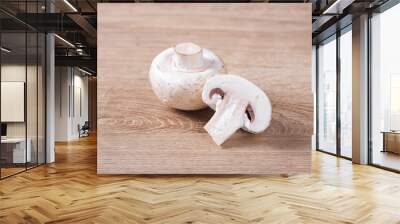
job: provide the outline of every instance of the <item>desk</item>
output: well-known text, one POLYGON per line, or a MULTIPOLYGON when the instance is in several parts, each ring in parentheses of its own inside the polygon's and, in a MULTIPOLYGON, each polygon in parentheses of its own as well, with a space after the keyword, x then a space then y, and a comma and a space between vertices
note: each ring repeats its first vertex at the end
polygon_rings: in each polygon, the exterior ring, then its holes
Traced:
POLYGON ((31 162, 31 143, 32 143, 30 138, 27 139, 28 144, 27 145, 27 149, 25 153, 25 138, 7 138, 5 139, 1 139, 2 151, 2 157, 6 159, 7 162, 12 163, 20 163, 31 162))
POLYGON ((382 152, 390 152, 398 154, 400 154, 400 131, 384 131, 380 133, 384 134, 383 135, 383 148, 382 152))

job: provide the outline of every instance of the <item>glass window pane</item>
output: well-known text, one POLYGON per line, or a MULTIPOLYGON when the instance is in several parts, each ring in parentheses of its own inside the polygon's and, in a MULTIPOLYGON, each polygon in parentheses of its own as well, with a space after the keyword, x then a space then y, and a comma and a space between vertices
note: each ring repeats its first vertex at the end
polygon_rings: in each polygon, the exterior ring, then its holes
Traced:
POLYGON ((27 83, 27 97, 26 101, 27 105, 27 134, 28 150, 30 147, 30 159, 27 164, 28 168, 33 167, 37 165, 37 156, 38 158, 37 149, 38 151, 37 142, 37 134, 38 130, 37 121, 37 113, 38 107, 37 109, 38 100, 37 102, 38 94, 37 82, 38 76, 38 69, 37 65, 38 61, 38 51, 37 47, 38 43, 38 37, 36 32, 28 32, 27 35, 27 83))
POLYGON ((2 57, 1 58, 1 122, 2 126, 1 147, 1 168, 2 178, 25 170, 26 162, 30 160, 30 149, 26 150, 26 131, 25 108, 26 74, 26 36, 25 32, 19 32, 15 33, 1 33, 1 47, 8 50, 1 50, 2 57))
MULTIPOLYGON (((0 11, 0 18, 7 21, 0 24, 0 30, 1 58, 0 62, 1 70, 1 83, 0 87, 1 91, 1 129, 2 137, 0 147, 0 179, 25 170, 45 162, 45 60, 46 56, 45 49, 46 40, 44 34, 32 28, 0 11)), ((0 7, 13 14, 34 13, 41 13, 45 12, 45 0, 35 1, 0 1, 0 7)), ((32 16, 31 20, 38 17, 32 16)))
POLYGON ((340 107, 341 135, 341 145, 340 149, 341 151, 341 155, 347 157, 352 158, 352 34, 351 30, 341 35, 340 40, 340 98, 340 107))
POLYGON ((331 40, 324 43, 319 46, 318 51, 318 149, 332 153, 336 153, 336 41, 336 37, 332 37, 331 40))
POLYGON ((397 5, 392 8, 380 14, 373 15, 371 22, 372 28, 372 60, 371 95, 372 147, 372 163, 393 169, 400 170, 400 100, 400 65, 399 61, 400 43, 400 32, 398 32, 398 21, 400 21, 400 5, 397 5))

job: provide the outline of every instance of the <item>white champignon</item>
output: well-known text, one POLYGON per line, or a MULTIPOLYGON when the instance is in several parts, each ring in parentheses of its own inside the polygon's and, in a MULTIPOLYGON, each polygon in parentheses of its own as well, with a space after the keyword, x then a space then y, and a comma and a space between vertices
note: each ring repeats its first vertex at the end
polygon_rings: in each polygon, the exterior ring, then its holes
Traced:
POLYGON ((189 71, 194 70, 194 71, 202 68, 204 63, 203 56, 203 51, 201 47, 195 44, 191 43, 181 43, 177 45, 176 45, 174 49, 175 50, 174 61, 176 66, 182 69, 189 71))
POLYGON ((152 88, 158 98, 164 103, 170 107, 182 110, 196 110, 208 107, 202 100, 201 96, 203 87, 206 81, 218 73, 226 73, 222 60, 217 57, 214 53, 207 49, 202 48, 194 43, 186 42, 188 43, 181 43, 172 48, 168 48, 155 57, 151 65, 149 73, 149 77, 152 88))
POLYGON ((240 128, 248 132, 254 133, 256 134, 264 131, 269 126, 272 112, 272 107, 269 99, 265 93, 259 87, 247 80, 237 75, 223 75, 219 76, 215 76, 207 81, 203 89, 202 96, 203 101, 216 111, 208 123, 204 127, 216 144, 221 145, 240 128))

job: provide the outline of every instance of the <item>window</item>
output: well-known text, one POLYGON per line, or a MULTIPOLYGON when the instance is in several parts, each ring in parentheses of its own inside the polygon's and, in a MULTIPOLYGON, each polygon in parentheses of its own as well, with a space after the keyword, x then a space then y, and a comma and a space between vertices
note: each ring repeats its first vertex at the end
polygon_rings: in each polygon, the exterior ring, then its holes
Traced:
POLYGON ((317 148, 320 150, 332 153, 336 153, 336 36, 333 36, 323 43, 319 45, 318 50, 318 87, 318 100, 317 104, 318 110, 318 128, 317 141, 318 143, 317 148))
POLYGON ((317 149, 326 152, 347 158, 352 158, 352 26, 349 25, 329 38, 318 45, 317 56, 317 83, 318 87, 316 104, 317 110, 317 149))
POLYGON ((351 26, 349 26, 343 30, 342 30, 340 38, 340 123, 340 154, 345 157, 352 158, 352 37, 351 26))
MULTIPOLYGON (((0 103, 1 142, 0 147, 0 178, 4 178, 37 166, 41 164, 45 163, 45 60, 46 56, 45 51, 45 34, 40 32, 7 14, 0 12, 0 18, 5 21, 0 23, 0 45, 1 49, 0 66, 0 88, 1 92, 0 103)), ((18 13, 40 13, 45 1, 34 1, 28 2, 19 1, 16 9, 18 13)), ((9 1, 7 2, 1 2, 0 6, 13 6, 17 3, 9 1)))
POLYGON ((400 79, 400 65, 399 61, 400 43, 400 35, 398 23, 400 20, 400 5, 397 5, 381 13, 373 15, 371 19, 371 60, 372 72, 371 70, 370 117, 371 122, 370 129, 370 134, 372 145, 370 159, 373 164, 396 170, 400 170, 400 79))

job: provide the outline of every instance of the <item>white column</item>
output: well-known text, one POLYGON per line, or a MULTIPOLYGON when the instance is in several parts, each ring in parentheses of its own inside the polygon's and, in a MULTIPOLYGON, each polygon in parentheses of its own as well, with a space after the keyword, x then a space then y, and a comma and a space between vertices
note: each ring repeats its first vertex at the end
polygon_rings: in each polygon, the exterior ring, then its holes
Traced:
POLYGON ((317 124, 316 115, 317 107, 316 109, 317 101, 316 103, 317 97, 316 98, 317 93, 316 91, 317 87, 316 78, 317 73, 316 68, 317 61, 316 54, 317 53, 316 50, 317 50, 315 45, 313 45, 312 48, 312 66, 311 70, 312 70, 311 74, 312 76, 311 80, 311 84, 314 102, 314 120, 313 124, 314 124, 312 139, 311 138, 312 146, 311 144, 312 150, 316 150, 316 130, 317 124))
POLYGON ((363 164, 368 164, 368 88, 368 15, 363 15, 353 20, 352 29, 352 65, 353 63, 352 70, 353 75, 352 84, 352 93, 353 97, 352 102, 352 159, 354 163, 363 164))
MULTIPOLYGON (((50 33, 46 35, 46 163, 51 163, 55 162, 55 146, 54 142, 55 128, 55 45, 54 34, 50 33)), ((46 12, 54 12, 54 6, 51 1, 46 1, 46 12)))
POLYGON ((46 104, 46 146, 46 163, 51 163, 55 161, 55 147, 54 143, 55 125, 55 49, 54 34, 47 34, 46 39, 47 50, 46 55, 47 64, 46 71, 46 104))

